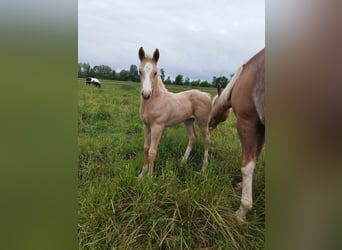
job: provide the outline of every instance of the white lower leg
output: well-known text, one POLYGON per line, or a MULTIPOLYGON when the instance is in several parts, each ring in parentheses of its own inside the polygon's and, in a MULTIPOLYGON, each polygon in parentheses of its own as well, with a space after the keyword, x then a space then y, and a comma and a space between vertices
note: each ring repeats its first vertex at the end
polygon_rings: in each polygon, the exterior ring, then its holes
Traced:
POLYGON ((189 145, 188 145, 184 155, 182 159, 182 163, 185 163, 188 159, 189 156, 192 149, 189 145))
POLYGON ((141 172, 138 177, 141 178, 142 178, 142 177, 144 174, 148 169, 148 164, 144 164, 146 165, 143 165, 141 172))
POLYGON ((252 201, 253 203, 252 196, 252 186, 253 174, 255 165, 255 161, 250 161, 247 165, 241 168, 242 175, 243 179, 242 184, 242 194, 240 208, 236 211, 236 215, 240 220, 244 220, 245 218, 246 213, 252 208, 252 201))
POLYGON ((204 158, 203 162, 202 171, 205 171, 208 165, 208 150, 209 149, 205 150, 204 154, 204 158))

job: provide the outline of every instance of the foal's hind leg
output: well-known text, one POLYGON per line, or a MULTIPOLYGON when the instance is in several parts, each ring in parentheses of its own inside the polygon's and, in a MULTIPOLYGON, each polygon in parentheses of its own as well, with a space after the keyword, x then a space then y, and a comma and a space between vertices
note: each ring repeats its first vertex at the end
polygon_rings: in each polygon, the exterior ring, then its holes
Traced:
POLYGON ((204 158, 202 167, 202 171, 205 171, 208 165, 208 152, 210 141, 210 136, 209 132, 208 119, 205 119, 201 120, 197 120, 197 122, 200 128, 202 134, 204 145, 204 158))
POLYGON ((188 145, 184 155, 182 159, 182 163, 185 163, 188 159, 190 153, 192 149, 193 145, 195 142, 197 138, 197 137, 194 126, 194 119, 189 119, 185 121, 184 122, 187 132, 189 139, 188 145))

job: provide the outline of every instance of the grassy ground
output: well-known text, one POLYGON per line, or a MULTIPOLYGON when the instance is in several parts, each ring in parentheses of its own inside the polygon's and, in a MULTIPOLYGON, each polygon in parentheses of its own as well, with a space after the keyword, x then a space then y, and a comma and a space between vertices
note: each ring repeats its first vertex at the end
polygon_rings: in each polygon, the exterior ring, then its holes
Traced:
MULTIPOLYGON (((254 202, 252 211, 247 214, 247 223, 242 225, 235 221, 233 213, 239 206, 241 194, 232 188, 233 183, 241 180, 240 167, 241 148, 235 125, 235 118, 232 113, 228 120, 211 133, 211 145, 209 151, 209 164, 207 174, 199 172, 203 158, 203 143, 200 135, 186 164, 181 165, 180 160, 187 146, 187 137, 183 123, 165 130, 158 148, 154 178, 136 179, 143 162, 143 138, 142 123, 139 115, 140 93, 140 83, 132 83, 102 80, 103 85, 101 89, 85 85, 85 79, 79 79, 79 112, 78 125, 79 155, 78 188, 79 215, 78 233, 80 249, 232 249, 264 249, 264 198, 264 171, 265 161, 263 152, 256 166, 253 185, 253 194, 254 202)), ((188 89, 182 86, 167 86, 169 91, 176 92, 188 89)), ((215 88, 200 88, 214 96, 215 88)), ((197 135, 201 134, 196 125, 197 135)))

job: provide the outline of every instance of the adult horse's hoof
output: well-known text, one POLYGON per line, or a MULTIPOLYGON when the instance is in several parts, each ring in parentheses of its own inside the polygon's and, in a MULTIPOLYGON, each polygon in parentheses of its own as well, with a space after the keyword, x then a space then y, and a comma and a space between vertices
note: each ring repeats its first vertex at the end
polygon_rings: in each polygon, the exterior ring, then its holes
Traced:
POLYGON ((234 213, 234 215, 235 219, 240 223, 246 223, 246 218, 245 213, 241 207, 234 213))

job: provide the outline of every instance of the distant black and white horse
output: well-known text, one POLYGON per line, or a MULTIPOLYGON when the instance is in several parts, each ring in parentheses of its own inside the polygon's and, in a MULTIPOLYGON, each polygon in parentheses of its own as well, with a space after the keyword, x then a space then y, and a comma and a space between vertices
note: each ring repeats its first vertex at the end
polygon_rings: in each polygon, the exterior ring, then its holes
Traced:
POLYGON ((100 81, 96 78, 91 77, 87 77, 86 80, 86 85, 94 84, 93 85, 100 88, 101 86, 101 85, 100 81))

